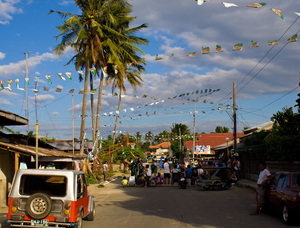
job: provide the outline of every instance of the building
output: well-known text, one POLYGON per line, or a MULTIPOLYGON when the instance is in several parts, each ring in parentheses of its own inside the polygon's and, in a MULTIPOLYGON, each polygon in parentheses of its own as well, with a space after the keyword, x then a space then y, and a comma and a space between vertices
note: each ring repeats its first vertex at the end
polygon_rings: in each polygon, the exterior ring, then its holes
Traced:
POLYGON ((160 159, 162 157, 172 157, 171 143, 169 142, 164 142, 156 145, 150 146, 149 147, 151 157, 158 159, 160 159))

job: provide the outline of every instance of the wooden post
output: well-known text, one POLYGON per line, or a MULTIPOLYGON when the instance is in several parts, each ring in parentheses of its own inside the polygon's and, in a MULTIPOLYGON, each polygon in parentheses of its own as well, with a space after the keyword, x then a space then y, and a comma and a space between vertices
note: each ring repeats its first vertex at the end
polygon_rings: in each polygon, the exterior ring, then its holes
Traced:
POLYGON ((15 152, 15 172, 17 172, 19 168, 19 153, 15 152))

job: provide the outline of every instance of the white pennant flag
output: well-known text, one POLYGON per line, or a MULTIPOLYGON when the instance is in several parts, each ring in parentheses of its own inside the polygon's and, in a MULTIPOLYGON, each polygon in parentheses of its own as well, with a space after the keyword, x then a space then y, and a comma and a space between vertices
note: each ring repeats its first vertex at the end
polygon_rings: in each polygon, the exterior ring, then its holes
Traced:
POLYGON ((231 3, 221 2, 225 5, 224 6, 228 8, 229 7, 237 7, 239 6, 233 3, 231 3))

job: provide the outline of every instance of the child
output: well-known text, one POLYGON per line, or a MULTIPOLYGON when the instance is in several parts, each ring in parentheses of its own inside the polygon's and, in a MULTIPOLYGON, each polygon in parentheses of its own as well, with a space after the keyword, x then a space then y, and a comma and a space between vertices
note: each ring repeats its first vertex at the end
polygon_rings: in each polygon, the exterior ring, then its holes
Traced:
POLYGON ((158 176, 156 178, 156 184, 163 184, 163 181, 160 173, 158 173, 158 176))
POLYGON ((126 187, 128 185, 128 181, 124 175, 123 178, 123 179, 121 183, 123 187, 126 187))

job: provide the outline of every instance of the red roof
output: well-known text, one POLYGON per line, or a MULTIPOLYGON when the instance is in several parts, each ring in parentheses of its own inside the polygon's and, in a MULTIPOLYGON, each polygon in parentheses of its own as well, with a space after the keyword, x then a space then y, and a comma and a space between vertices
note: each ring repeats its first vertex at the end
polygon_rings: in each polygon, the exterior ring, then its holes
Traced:
POLYGON ((169 148, 171 144, 170 142, 164 142, 153 146, 149 146, 150 149, 165 148, 169 148))
MULTIPOLYGON (((211 148, 226 143, 226 138, 229 138, 228 142, 229 141, 234 140, 233 133, 209 133, 207 134, 198 134, 198 140, 195 141, 195 145, 209 145, 211 148)), ((190 141, 186 141, 185 144, 187 148, 187 149, 191 150, 193 146, 193 142, 192 140, 190 141)), ((242 131, 241 133, 237 133, 237 138, 244 136, 244 133, 242 131)))

